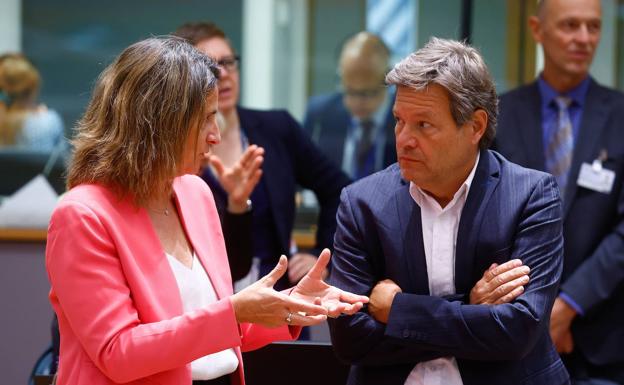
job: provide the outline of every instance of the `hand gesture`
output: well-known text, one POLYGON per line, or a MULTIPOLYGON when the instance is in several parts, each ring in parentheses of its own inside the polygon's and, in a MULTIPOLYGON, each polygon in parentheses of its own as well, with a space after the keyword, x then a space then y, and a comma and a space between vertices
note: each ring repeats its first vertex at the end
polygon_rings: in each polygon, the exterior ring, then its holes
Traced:
POLYGON ((529 283, 529 276, 530 268, 526 266, 518 259, 514 259, 506 262, 501 265, 492 264, 473 288, 470 293, 470 304, 485 304, 492 305, 506 303, 510 302, 523 293, 525 284, 529 283))
POLYGON ((312 303, 319 303, 328 310, 328 317, 336 317, 342 314, 354 314, 362 308, 363 304, 368 302, 368 297, 351 293, 329 285, 322 280, 323 273, 330 260, 330 250, 324 249, 319 256, 315 264, 293 289, 290 296, 296 298, 312 303))
POLYGON ((264 149, 255 145, 250 145, 236 163, 231 168, 226 168, 219 157, 215 155, 210 155, 208 160, 214 171, 221 185, 228 195, 228 211, 235 213, 243 213, 247 208, 247 201, 253 190, 257 184, 262 174, 260 167, 263 162, 264 149))
POLYGON ((325 320, 327 316, 327 311, 318 300, 304 300, 295 296, 290 296, 286 293, 278 292, 273 289, 274 284, 283 276, 287 269, 287 260, 286 256, 281 256, 279 261, 275 268, 268 274, 253 284, 230 297, 236 318, 239 323, 247 322, 260 324, 269 327, 277 327, 285 324, 307 326, 317 324, 325 320))
MULTIPOLYGON (((316 256, 306 253, 296 253, 290 257, 289 261, 288 276, 289 280, 292 284, 296 284, 308 271, 310 271, 317 261, 316 256)), ((322 278, 326 276, 326 271, 324 271, 322 278)))

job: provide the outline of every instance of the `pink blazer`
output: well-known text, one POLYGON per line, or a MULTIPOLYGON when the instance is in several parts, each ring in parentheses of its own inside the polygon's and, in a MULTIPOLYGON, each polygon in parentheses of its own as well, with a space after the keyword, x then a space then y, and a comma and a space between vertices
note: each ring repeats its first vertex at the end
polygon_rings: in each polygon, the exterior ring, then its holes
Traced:
POLYGON ((239 360, 238 370, 231 376, 232 384, 245 385, 241 352, 256 349, 273 341, 295 338, 300 329, 283 327, 271 329, 252 324, 237 324, 229 297, 232 293, 232 285, 220 222, 210 190, 202 180, 195 176, 188 175, 175 179, 174 190, 179 212, 187 234, 218 295, 219 301, 204 309, 184 314, 176 281, 145 209, 137 208, 128 200, 118 200, 110 190, 98 185, 80 185, 68 192, 54 211, 49 227, 46 254, 46 265, 51 284, 50 299, 59 321, 61 340, 58 383, 65 385, 84 384, 94 385, 118 383, 175 385, 191 383, 190 362, 202 356, 229 348, 234 348, 239 360))

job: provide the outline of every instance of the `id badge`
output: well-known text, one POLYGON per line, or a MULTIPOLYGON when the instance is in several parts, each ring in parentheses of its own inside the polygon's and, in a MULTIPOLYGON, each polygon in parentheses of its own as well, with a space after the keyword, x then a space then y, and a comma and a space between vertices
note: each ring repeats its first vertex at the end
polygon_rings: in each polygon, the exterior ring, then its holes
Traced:
POLYGON ((615 178, 615 171, 603 168, 601 164, 597 164, 598 160, 593 163, 595 164, 582 163, 577 181, 577 185, 591 190, 607 194, 611 193, 615 178))

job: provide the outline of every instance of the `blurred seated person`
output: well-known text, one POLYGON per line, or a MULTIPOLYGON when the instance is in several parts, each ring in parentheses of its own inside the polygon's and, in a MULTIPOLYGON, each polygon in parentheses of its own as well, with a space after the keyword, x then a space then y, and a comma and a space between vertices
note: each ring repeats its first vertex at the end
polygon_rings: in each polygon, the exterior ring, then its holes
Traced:
POLYGON ((391 111, 394 98, 394 90, 384 86, 384 78, 389 65, 390 52, 380 37, 368 32, 360 32, 346 41, 341 52, 338 71, 341 79, 342 91, 313 97, 308 104, 303 126, 323 151, 353 179, 358 179, 385 168, 396 161, 394 130, 395 122, 391 111))
POLYGON ((0 88, 4 101, 4 107, 0 115, 0 150, 4 147, 12 147, 48 152, 64 141, 64 127, 60 115, 55 111, 37 102, 38 95, 41 83, 41 78, 39 72, 27 58, 20 54, 5 54, 0 59, 0 88))
POLYGON ((190 385, 193 379, 204 385, 245 384, 241 351, 254 350, 272 341, 295 338, 303 325, 317 324, 327 317, 356 313, 368 299, 329 286, 320 278, 330 258, 329 250, 324 250, 313 267, 296 286, 285 292, 274 291, 273 286, 287 270, 287 258, 280 257, 274 269, 259 281, 234 295, 222 231, 211 191, 196 174, 201 164, 221 139, 217 122, 217 70, 213 62, 182 39, 165 37, 146 39, 126 48, 100 76, 85 114, 78 124, 68 182, 70 188, 53 213, 49 228, 46 251, 46 266, 51 285, 50 300, 57 315, 60 332, 59 384, 67 385, 128 383, 133 384, 190 385))
MULTIPOLYGON (((218 82, 218 108, 224 122, 221 128, 221 143, 214 146, 211 164, 216 157, 222 166, 231 167, 251 144, 264 148, 264 162, 262 176, 251 194, 253 222, 253 248, 254 262, 248 276, 235 286, 238 290, 270 271, 277 262, 279 255, 290 255, 288 274, 277 283, 276 288, 282 289, 300 280, 316 261, 316 256, 310 253, 290 253, 291 237, 294 225, 295 209, 295 192, 297 184, 315 192, 320 208, 314 253, 323 248, 331 248, 336 225, 335 218, 341 189, 350 182, 349 178, 325 156, 303 131, 300 126, 288 112, 279 110, 262 111, 243 108, 238 105, 240 88, 239 69, 239 58, 224 32, 213 23, 198 22, 183 25, 173 34, 185 39, 217 63, 220 75, 218 82)), ((223 213, 228 205, 228 195, 224 186, 218 181, 219 167, 204 169, 202 176, 213 192, 219 212, 223 213)))

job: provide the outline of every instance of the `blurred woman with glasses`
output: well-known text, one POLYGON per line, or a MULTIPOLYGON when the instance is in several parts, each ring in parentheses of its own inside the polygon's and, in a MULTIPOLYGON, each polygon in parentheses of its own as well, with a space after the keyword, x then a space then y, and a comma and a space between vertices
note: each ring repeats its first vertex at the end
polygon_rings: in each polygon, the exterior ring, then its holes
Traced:
POLYGON ((341 189, 350 182, 347 176, 322 153, 303 131, 300 126, 287 111, 260 111, 239 107, 240 78, 239 67, 240 59, 224 32, 216 24, 199 22, 184 24, 174 34, 186 39, 200 51, 213 59, 219 65, 218 100, 218 109, 224 120, 221 135, 221 143, 214 147, 214 155, 211 159, 212 169, 206 168, 202 175, 213 190, 220 212, 224 212, 232 200, 227 187, 217 181, 221 168, 233 165, 249 146, 255 145, 264 148, 264 163, 262 176, 251 194, 253 223, 253 247, 254 263, 250 271, 250 277, 239 282, 238 289, 270 271, 281 254, 290 255, 288 276, 279 281, 277 287, 285 288, 290 284, 298 282, 308 269, 315 264, 317 252, 325 247, 331 247, 336 224, 335 217, 341 189), (291 234, 294 226, 295 208, 295 194, 297 185, 311 190, 315 193, 320 205, 315 248, 311 253, 291 251, 291 234))

